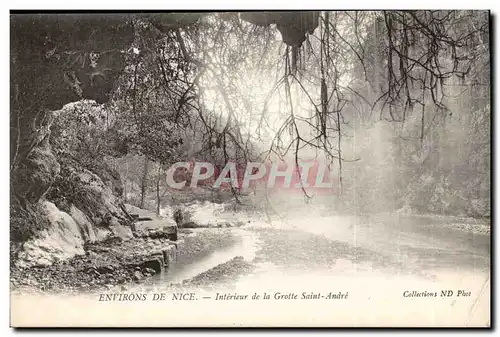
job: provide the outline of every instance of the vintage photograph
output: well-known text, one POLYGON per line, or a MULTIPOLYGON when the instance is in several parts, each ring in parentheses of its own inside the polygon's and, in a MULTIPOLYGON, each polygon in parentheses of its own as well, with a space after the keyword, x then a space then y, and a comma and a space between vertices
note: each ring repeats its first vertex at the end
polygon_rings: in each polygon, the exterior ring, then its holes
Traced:
POLYGON ((10 11, 10 323, 12 327, 491 327, 491 133, 490 12, 486 10, 423 10, 331 11, 162 12, 158 11, 56 12, 10 11))

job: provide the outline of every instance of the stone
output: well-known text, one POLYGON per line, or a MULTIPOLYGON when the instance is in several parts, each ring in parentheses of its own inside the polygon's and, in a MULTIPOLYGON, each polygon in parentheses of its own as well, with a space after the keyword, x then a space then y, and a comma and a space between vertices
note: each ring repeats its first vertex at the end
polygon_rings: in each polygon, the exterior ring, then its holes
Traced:
POLYGON ((135 271, 133 275, 133 279, 135 282, 139 282, 143 280, 144 276, 143 275, 140 271, 135 271))
POLYGON ((117 218, 112 218, 111 223, 109 226, 110 231, 117 237, 121 238, 123 240, 128 240, 134 238, 134 235, 132 231, 131 227, 125 226, 120 224, 116 219, 117 218))
POLYGON ((98 273, 103 274, 113 273, 114 272, 114 268, 111 266, 101 266, 96 269, 98 273))
POLYGON ((157 274, 157 271, 155 269, 149 268, 145 268, 144 273, 144 274, 149 275, 153 275, 157 274))
POLYGON ((82 233, 84 240, 89 242, 93 242, 97 241, 97 236, 93 226, 88 217, 80 210, 74 205, 71 205, 69 214, 75 221, 79 227, 82 233))
POLYGON ((158 256, 146 261, 141 264, 141 269, 145 270, 147 269, 151 269, 155 271, 155 273, 162 273, 164 269, 165 264, 163 260, 163 256, 158 256))
POLYGON ((85 252, 83 247, 84 243, 79 227, 70 215, 61 211, 52 203, 48 201, 43 201, 40 206, 44 216, 48 219, 49 227, 41 232, 37 237, 29 240, 24 243, 22 249, 19 253, 16 265, 20 267, 41 266, 47 266, 57 261, 62 261, 67 260, 77 255, 83 255, 85 252))
MULTIPOLYGON (((109 226, 127 222, 126 216, 118 206, 119 201, 112 191, 110 187, 105 184, 99 176, 83 167, 77 162, 71 159, 65 158, 60 158, 61 173, 47 197, 52 200, 57 200, 63 198, 72 204, 79 212, 73 209, 73 212, 85 228, 87 221, 94 225, 109 230, 109 226), (85 214, 84 218, 81 213, 85 214)), ((94 229, 96 239, 103 234, 94 229)))
POLYGON ((54 182, 60 171, 60 166, 51 150, 50 146, 47 142, 43 142, 33 148, 26 158, 20 162, 17 166, 15 173, 12 177, 12 183, 15 188, 13 192, 20 197, 32 203, 38 202, 47 192, 54 182))

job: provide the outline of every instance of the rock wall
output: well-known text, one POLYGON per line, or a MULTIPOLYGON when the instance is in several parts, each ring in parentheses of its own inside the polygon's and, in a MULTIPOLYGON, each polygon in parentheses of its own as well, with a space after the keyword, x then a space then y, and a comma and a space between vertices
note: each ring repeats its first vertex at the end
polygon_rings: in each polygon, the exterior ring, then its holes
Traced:
MULTIPOLYGON (((43 265, 83 253, 83 243, 97 240, 110 233, 123 239, 131 239, 133 235, 126 218, 119 209, 117 195, 122 191, 114 173, 102 171, 101 177, 79 165, 69 158, 56 158, 50 146, 50 128, 54 116, 51 111, 60 110, 65 104, 85 99, 95 100, 98 104, 108 102, 118 79, 125 66, 125 54, 131 47, 135 37, 133 19, 130 15, 98 14, 15 14, 10 17, 10 38, 11 42, 10 63, 10 128, 11 218, 11 249, 15 246, 19 265, 43 265), (106 185, 101 178, 111 183, 106 185)), ((271 15, 272 23, 277 23, 286 43, 299 46, 305 38, 305 33, 313 31, 317 24, 317 12, 310 14, 304 13, 271 15)), ((200 15, 188 15, 181 16, 144 16, 163 31, 182 27, 196 22, 200 15)), ((251 22, 259 19, 254 14, 245 19, 251 22)))
POLYGON ((37 203, 39 216, 47 220, 46 226, 34 236, 21 244, 15 264, 17 267, 46 266, 58 261, 68 260, 77 255, 85 254, 84 244, 105 240, 110 237, 117 237, 124 241, 132 239, 134 235, 131 228, 131 223, 125 218, 125 214, 116 206, 119 201, 112 192, 110 186, 104 184, 98 176, 83 168, 69 167, 65 161, 62 168, 63 175, 57 176, 49 193, 37 203))
POLYGON ((50 146, 50 129, 53 118, 52 111, 61 109, 65 104, 83 99, 91 99, 103 104, 108 101, 118 78, 125 65, 124 52, 133 44, 134 30, 129 15, 116 15, 16 14, 10 16, 11 30, 10 76, 11 94, 10 99, 11 149, 10 153, 11 191, 11 254, 20 266, 44 265, 82 253, 84 242, 98 240, 110 232, 126 239, 132 236, 131 230, 124 225, 111 190, 96 175, 89 171, 75 170, 70 177, 78 180, 72 185, 78 190, 66 191, 63 196, 76 192, 75 202, 65 203, 51 202, 49 194, 55 195, 52 189, 68 171, 66 166, 60 164, 50 146))
POLYGON ((69 259, 76 255, 84 254, 84 238, 78 223, 68 214, 59 210, 53 203, 46 201, 40 202, 42 215, 48 219, 49 227, 41 232, 37 238, 28 241, 24 243, 15 265, 19 267, 42 266, 47 266, 57 261, 69 259))

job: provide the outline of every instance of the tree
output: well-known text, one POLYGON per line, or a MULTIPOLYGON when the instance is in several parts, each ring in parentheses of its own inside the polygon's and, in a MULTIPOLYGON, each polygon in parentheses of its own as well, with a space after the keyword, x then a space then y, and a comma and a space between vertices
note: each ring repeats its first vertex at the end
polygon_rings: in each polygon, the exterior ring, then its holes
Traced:
MULTIPOLYGON (((440 146, 446 137, 433 129, 436 124, 445 125, 450 112, 451 87, 461 81, 469 86, 476 117, 488 114, 489 89, 488 74, 488 13, 479 11, 440 11, 190 13, 73 16, 15 15, 11 17, 12 50, 11 57, 11 173, 16 198, 35 203, 47 192, 59 168, 50 148, 51 111, 61 109, 65 104, 83 99, 95 100, 99 104, 106 103, 107 125, 104 133, 109 144, 98 144, 116 156, 135 152, 164 165, 188 153, 224 164, 231 160, 248 161, 255 158, 290 157, 296 161, 304 157, 322 155, 339 173, 339 189, 345 191, 345 164, 359 160, 345 149, 353 131, 352 125, 360 120, 369 125, 383 119, 402 127, 398 137, 419 139, 421 149, 440 146), (36 174, 39 161, 52 164, 36 174), (273 82, 268 81, 270 72, 276 77, 273 82), (191 138, 197 139, 186 146, 185 141, 191 138), (35 191, 31 186, 43 186, 35 191)), ((486 122, 480 117, 470 120, 470 126, 483 128, 486 122)), ((413 145, 400 148, 401 153, 414 151, 413 145)), ((92 139, 81 139, 80 146, 92 144, 92 139)), ((431 162, 443 162, 442 158, 432 158, 431 162)))

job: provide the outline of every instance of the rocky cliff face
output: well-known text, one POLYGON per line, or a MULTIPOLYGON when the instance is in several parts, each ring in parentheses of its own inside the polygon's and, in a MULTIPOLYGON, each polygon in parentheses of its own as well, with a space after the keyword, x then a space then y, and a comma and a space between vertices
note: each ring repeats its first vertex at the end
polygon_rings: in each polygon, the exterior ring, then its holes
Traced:
POLYGON ((116 197, 110 188, 95 174, 76 165, 60 164, 50 147, 50 129, 54 115, 51 111, 61 109, 65 104, 87 98, 103 103, 108 101, 116 81, 124 66, 124 53, 133 41, 133 28, 128 17, 121 15, 38 15, 24 14, 11 16, 11 157, 11 235, 13 258, 19 266, 44 265, 82 253, 84 242, 101 239, 108 233, 114 233, 124 238, 133 236, 129 228, 124 226, 123 215, 119 215, 116 197), (51 189, 72 178, 72 184, 63 189, 59 199, 50 197, 56 194, 51 189), (70 195, 73 199, 63 204, 61 200, 70 195))
POLYGON ((41 215, 48 219, 49 226, 37 235, 40 235, 35 239, 30 240, 24 243, 16 261, 16 265, 20 267, 39 266, 45 266, 61 260, 67 260, 75 255, 84 254, 83 246, 84 242, 83 231, 77 222, 67 213, 60 211, 54 204, 44 200, 40 202, 41 208, 41 215))
MULTIPOLYGON (((43 264, 80 253, 83 242, 100 239, 102 230, 127 239, 133 235, 126 223, 127 219, 117 206, 119 195, 123 192, 115 174, 97 167, 96 173, 67 158, 56 158, 50 146, 50 129, 54 116, 53 111, 60 110, 65 104, 85 99, 94 100, 98 103, 104 103, 109 100, 118 79, 125 66, 125 54, 134 41, 135 35, 132 19, 129 15, 113 14, 80 14, 76 15, 58 14, 11 14, 10 93, 10 117, 11 227, 12 257, 19 260, 21 265, 43 264)), ((305 39, 305 33, 315 30, 318 18, 316 11, 311 14, 296 13, 264 14, 265 24, 277 23, 286 44, 297 46, 305 39)), ((176 29, 195 23, 202 14, 197 13, 182 15, 142 15, 161 31, 176 29)), ((251 13, 241 18, 260 25, 261 13, 251 13)))
POLYGON ((133 29, 126 17, 109 15, 104 16, 66 15, 11 15, 11 79, 11 171, 16 194, 22 198, 28 198, 30 202, 36 202, 51 184, 50 177, 57 175, 57 166, 50 150, 49 140, 53 114, 49 111, 60 110, 65 104, 87 98, 103 103, 108 101, 115 83, 124 66, 124 58, 123 51, 130 47, 133 40, 133 29), (41 191, 30 191, 34 186, 41 191))
POLYGON ((122 210, 117 206, 120 201, 119 197, 113 194, 110 184, 105 184, 99 176, 80 166, 75 161, 61 160, 61 169, 47 193, 36 202, 36 210, 38 217, 46 220, 44 226, 36 231, 33 236, 20 244, 15 265, 19 267, 42 266, 49 265, 54 262, 70 259, 74 256, 84 254, 84 244, 103 240, 111 236, 127 240, 134 237, 131 228, 131 224, 122 210))

